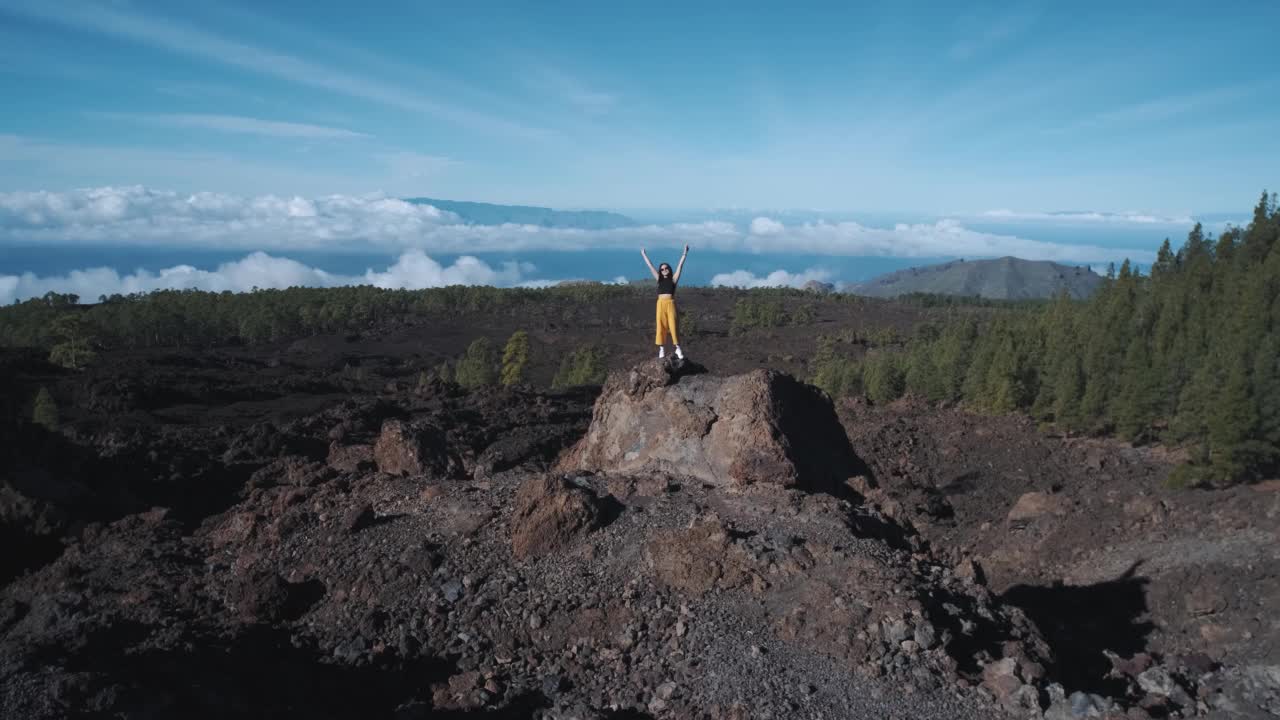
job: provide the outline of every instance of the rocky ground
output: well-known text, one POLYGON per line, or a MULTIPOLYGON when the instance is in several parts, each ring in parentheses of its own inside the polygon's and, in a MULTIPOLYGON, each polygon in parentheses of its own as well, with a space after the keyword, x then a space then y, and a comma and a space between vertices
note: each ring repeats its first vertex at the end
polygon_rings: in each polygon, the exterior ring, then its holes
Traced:
POLYGON ((1025 418, 981 416, 906 400, 882 409, 847 401, 839 412, 856 450, 871 463, 877 487, 867 493, 891 515, 918 531, 934 552, 955 561, 971 559, 981 567, 991 591, 1030 614, 1055 649, 1055 673, 1068 685, 1114 694, 1126 690, 1103 651, 1149 663, 1153 655, 1190 678, 1205 692, 1223 688, 1216 711, 1226 717, 1280 714, 1280 698, 1274 681, 1280 674, 1280 483, 1274 481, 1222 490, 1173 490, 1165 482, 1177 457, 1163 449, 1085 438, 1047 437, 1025 418))
POLYGON ((80 375, 55 370, 31 354, 9 353, 0 385, 9 397, 44 383, 63 399, 65 424, 56 434, 26 423, 2 426, 0 505, 4 546, 0 599, 0 717, 394 717, 717 718, 1270 717, 1280 713, 1280 658, 1275 657, 1277 497, 1272 485, 1208 492, 1165 489, 1169 461, 1157 451, 1098 441, 1047 437, 1025 422, 903 402, 887 408, 840 404, 776 371, 743 372, 768 358, 738 358, 733 370, 647 363, 617 371, 603 389, 465 391, 447 383, 412 383, 424 359, 385 339, 370 344, 322 341, 263 350, 121 354, 80 375))

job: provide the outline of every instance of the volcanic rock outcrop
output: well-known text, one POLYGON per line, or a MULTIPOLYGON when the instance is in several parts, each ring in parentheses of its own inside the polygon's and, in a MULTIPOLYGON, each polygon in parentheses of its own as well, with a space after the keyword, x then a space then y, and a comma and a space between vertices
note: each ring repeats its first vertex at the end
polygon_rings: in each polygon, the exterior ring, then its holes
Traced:
MULTIPOLYGON (((862 469, 823 393, 775 372, 716 378, 689 364, 650 362, 612 376, 592 410, 590 390, 462 389, 446 382, 324 401, 288 419, 217 426, 157 423, 126 435, 117 427, 50 438, 85 454, 139 496, 95 517, 69 501, 47 500, 74 520, 59 526, 57 555, 21 566, 25 572, 0 589, 0 716, 47 720, 66 717, 497 718, 555 719, 906 718, 925 720, 1102 716, 1117 710, 1106 698, 1057 684, 1063 659, 1047 646, 1031 616, 988 590, 974 564, 955 566, 871 502, 866 482, 845 483, 862 469)), ((1168 693, 1173 709, 1193 701, 1160 666, 1125 658, 1122 671, 1148 694, 1168 693)), ((1265 695, 1272 675, 1261 669, 1249 681, 1265 695)))
POLYGON ((582 470, 634 475, 658 473, 693 478, 709 485, 735 487, 762 484, 841 494, 846 480, 857 473, 861 465, 841 427, 829 398, 821 391, 778 372, 761 370, 725 378, 697 372, 698 367, 673 359, 652 361, 611 374, 595 404, 590 431, 558 464, 562 471, 582 470))

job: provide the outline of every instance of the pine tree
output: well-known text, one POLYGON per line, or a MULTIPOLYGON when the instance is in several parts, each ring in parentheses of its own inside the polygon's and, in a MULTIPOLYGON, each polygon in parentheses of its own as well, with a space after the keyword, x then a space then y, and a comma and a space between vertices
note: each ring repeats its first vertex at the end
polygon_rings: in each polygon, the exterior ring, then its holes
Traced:
POLYGON ((935 402, 948 399, 949 391, 941 372, 934 360, 933 355, 928 344, 922 342, 914 345, 909 355, 904 379, 906 388, 916 394, 935 402))
POLYGON ((1081 409, 1081 404, 1085 388, 1084 375, 1078 355, 1073 354, 1068 356, 1064 362, 1059 365, 1053 379, 1054 389, 1053 413, 1055 422, 1068 430, 1079 430, 1084 424, 1081 409))
POLYGON ((1211 407, 1208 430, 1210 460, 1215 480, 1221 484, 1228 484, 1251 476, 1258 467, 1262 458, 1258 457, 1260 448, 1259 427, 1260 419, 1256 400, 1251 391, 1246 361, 1239 354, 1227 361, 1229 365, 1224 382, 1211 407))
POLYGON ((487 338, 481 337, 471 343, 463 357, 458 361, 455 373, 455 380, 460 385, 471 388, 494 384, 497 379, 497 374, 495 370, 495 355, 491 341, 487 338))
POLYGON ((603 347, 589 343, 578 348, 563 358, 552 384, 553 388, 562 388, 589 385, 599 385, 605 381, 607 373, 607 356, 603 347))
POLYGON ((503 351, 502 364, 500 379, 501 384, 505 386, 515 385, 522 380, 525 367, 528 361, 529 345, 528 334, 522 330, 517 330, 509 339, 503 351))
POLYGON ((946 328, 939 339, 935 354, 935 362, 946 393, 946 400, 955 400, 961 398, 964 390, 964 383, 973 359, 973 347, 977 337, 977 325, 974 320, 967 318, 954 322, 946 328))
POLYGON ((1276 203, 1275 196, 1269 194, 1264 190, 1254 209, 1253 217, 1243 237, 1241 248, 1241 261, 1250 266, 1261 266, 1279 239, 1276 218, 1276 203))
POLYGON ((988 376, 986 384, 988 395, 984 403, 987 409, 996 412, 1009 412, 1021 409, 1027 400, 1028 389, 1018 349, 1013 334, 1005 334, 988 370, 988 376))
POLYGON ((1176 270, 1176 257, 1172 251, 1170 241, 1166 238, 1158 250, 1156 262, 1153 264, 1151 274, 1153 279, 1162 278, 1166 277, 1176 270))
POLYGON ((437 366, 434 371, 435 376, 446 382, 454 382, 454 376, 453 369, 448 361, 444 361, 437 366))
POLYGON ((73 310, 69 312, 64 311, 52 324, 51 331, 57 342, 51 349, 49 361, 70 369, 79 369, 96 357, 96 353, 91 349, 91 339, 87 326, 81 313, 73 310))
POLYGON ((1152 368, 1147 337, 1143 334, 1134 334, 1125 356, 1121 385, 1114 413, 1116 430, 1121 437, 1130 440, 1144 440, 1156 417, 1160 388, 1159 379, 1152 368))
POLYGON ((1280 333, 1273 331, 1258 347, 1252 370, 1254 397, 1257 403, 1258 417, 1258 439, 1267 447, 1271 449, 1263 460, 1274 472, 1280 450, 1280 333))
POLYGON ((32 419, 35 424, 42 426, 51 431, 56 431, 59 426, 59 413, 56 403, 47 388, 42 386, 39 390, 35 399, 32 419))
POLYGON ((900 397, 904 390, 904 381, 903 374, 897 363, 894 354, 886 352, 877 352, 866 359, 864 374, 864 381, 868 398, 876 404, 886 404, 900 397))
POLYGON ((1034 365, 1040 368, 1041 377, 1032 406, 1032 414, 1039 418, 1046 418, 1055 414, 1056 394, 1059 388, 1058 378, 1064 373, 1064 365, 1075 360, 1076 352, 1073 316, 1076 310, 1075 303, 1065 289, 1059 293, 1046 311, 1038 329, 1042 337, 1043 355, 1042 360, 1034 365))
POLYGON ((835 398, 861 394, 863 389, 861 364, 842 355, 835 339, 828 337, 820 337, 818 345, 818 350, 813 361, 813 384, 822 389, 835 398))

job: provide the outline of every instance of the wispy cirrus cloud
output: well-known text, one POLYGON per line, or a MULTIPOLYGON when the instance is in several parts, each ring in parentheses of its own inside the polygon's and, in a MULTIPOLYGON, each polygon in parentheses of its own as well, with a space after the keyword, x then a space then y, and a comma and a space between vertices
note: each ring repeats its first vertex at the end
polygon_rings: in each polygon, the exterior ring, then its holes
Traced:
POLYGON ((600 115, 608 112, 617 104, 618 98, 616 94, 597 90, 589 87, 580 79, 559 69, 543 63, 534 63, 524 76, 526 85, 538 92, 546 93, 583 113, 590 115, 600 115))
POLYGON ((956 29, 962 37, 948 48, 948 56, 955 61, 966 61, 992 48, 1023 33, 1032 26, 1038 18, 1038 13, 1025 8, 1018 11, 1005 11, 966 18, 956 29))
POLYGON ((281 138, 291 138, 312 140, 325 139, 365 139, 373 137, 367 134, 342 128, 303 123, 273 120, 233 115, 182 113, 166 113, 148 114, 100 112, 92 114, 101 117, 116 119, 151 126, 195 129, 281 138))
POLYGON ((1241 85, 1229 86, 1146 99, 1114 107, 1094 113, 1070 124, 1046 129, 1045 134, 1063 134, 1082 131, 1093 131, 1123 127, 1142 126, 1161 123, 1199 111, 1205 111, 1222 106, 1256 92, 1257 88, 1241 85))
POLYGON ((116 183, 200 190, 200 186, 237 187, 241 192, 267 194, 300 193, 311 195, 339 193, 367 193, 371 187, 390 193, 409 195, 431 194, 434 184, 464 163, 453 158, 391 148, 378 149, 360 148, 356 163, 339 169, 326 166, 298 166, 269 155, 210 149, 68 143, 28 136, 0 133, 0 166, 13 174, 0 173, 0 191, 19 191, 30 185, 50 187, 101 186, 116 183), (198 177, 191 174, 192 167, 199 167, 198 177))
POLYGON ((300 57, 238 41, 189 25, 127 10, 127 6, 77 2, 45 3, 26 0, 12 0, 3 4, 3 10, 81 30, 119 38, 288 81, 439 118, 462 127, 480 129, 486 132, 528 139, 546 139, 550 131, 493 115, 370 77, 360 76, 346 70, 310 61, 300 57))

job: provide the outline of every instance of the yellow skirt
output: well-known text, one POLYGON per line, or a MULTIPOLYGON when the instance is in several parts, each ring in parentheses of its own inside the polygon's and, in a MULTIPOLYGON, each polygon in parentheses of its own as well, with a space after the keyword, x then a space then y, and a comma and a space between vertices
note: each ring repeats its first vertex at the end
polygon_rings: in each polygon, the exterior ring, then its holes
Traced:
POLYGON ((655 345, 664 345, 669 334, 673 345, 679 345, 677 330, 677 310, 674 298, 670 297, 658 297, 656 308, 656 330, 655 345))

